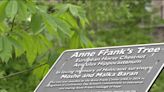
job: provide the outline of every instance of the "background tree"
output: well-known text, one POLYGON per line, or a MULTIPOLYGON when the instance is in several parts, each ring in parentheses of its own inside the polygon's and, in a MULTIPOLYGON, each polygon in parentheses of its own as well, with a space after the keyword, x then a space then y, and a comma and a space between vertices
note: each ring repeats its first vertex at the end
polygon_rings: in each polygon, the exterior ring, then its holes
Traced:
MULTIPOLYGON (((0 3, 0 92, 33 92, 33 91, 55 61, 62 51, 68 49, 79 48, 94 47, 107 46, 124 45, 146 43, 150 43, 154 42, 152 35, 154 29, 154 25, 159 23, 158 19, 153 19, 152 15, 154 12, 151 6, 151 0, 103 0, 103 2, 100 0, 42 0, 2 0, 0 3)), ((164 77, 162 73, 161 75, 152 89, 152 92, 162 92, 164 87, 163 82, 164 77)))

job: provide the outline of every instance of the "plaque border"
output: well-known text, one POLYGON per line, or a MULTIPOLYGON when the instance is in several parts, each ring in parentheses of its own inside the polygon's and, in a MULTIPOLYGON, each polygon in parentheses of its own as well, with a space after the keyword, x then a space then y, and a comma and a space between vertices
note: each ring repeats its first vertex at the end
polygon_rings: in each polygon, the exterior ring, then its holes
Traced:
POLYGON ((163 64, 159 70, 161 71, 158 71, 158 72, 151 82, 146 90, 146 92, 149 92, 155 82, 158 78, 162 72, 164 68, 164 62, 163 64))
MULTIPOLYGON (((103 49, 110 48, 114 48, 129 47, 144 46, 151 46, 156 45, 154 46, 159 45, 164 45, 164 43, 152 43, 148 44, 142 44, 128 45, 115 46, 111 46, 107 47, 108 46, 104 47, 100 47, 88 48, 72 49, 63 51, 59 57, 57 58, 55 62, 51 67, 47 73, 43 78, 36 88, 35 88, 34 92, 37 92, 38 88, 41 86, 42 82, 46 79, 48 75, 52 70, 55 65, 56 65, 59 60, 63 55, 65 52, 76 51, 91 50, 103 49)), ((154 77, 146 90, 146 92, 148 92, 155 82, 161 73, 164 67, 164 62, 163 64, 160 68, 157 73, 154 77)))

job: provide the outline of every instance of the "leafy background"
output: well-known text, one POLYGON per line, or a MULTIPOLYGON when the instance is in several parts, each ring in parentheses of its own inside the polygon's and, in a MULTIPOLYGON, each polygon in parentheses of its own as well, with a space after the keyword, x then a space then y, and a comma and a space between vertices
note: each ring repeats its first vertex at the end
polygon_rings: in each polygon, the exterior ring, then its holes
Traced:
MULTIPOLYGON (((153 36, 156 26, 164 22, 157 16, 153 16, 156 12, 151 6, 151 0, 103 0, 103 2, 100 0, 1 0, 0 3, 0 92, 33 92, 36 87, 60 54, 66 49, 83 48, 87 48, 107 46, 125 45, 136 44, 151 43, 156 42, 155 37, 153 36)), ((164 88, 164 75, 162 72, 161 74, 153 86, 150 92, 163 92, 164 88)))

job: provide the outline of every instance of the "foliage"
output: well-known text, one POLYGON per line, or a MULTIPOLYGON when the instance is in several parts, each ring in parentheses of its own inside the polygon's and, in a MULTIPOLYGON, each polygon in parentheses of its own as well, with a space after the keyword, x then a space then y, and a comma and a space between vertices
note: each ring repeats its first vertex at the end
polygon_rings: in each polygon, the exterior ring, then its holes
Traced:
POLYGON ((64 50, 70 48, 75 48, 94 47, 90 41, 85 34, 85 26, 89 23, 85 15, 85 11, 80 7, 75 5, 69 4, 56 4, 58 3, 51 4, 51 2, 48 3, 30 0, 4 0, 0 2, 0 64, 0 92, 15 92, 32 92, 41 79, 46 73, 51 65, 52 65, 59 54, 64 50), (56 5, 55 10, 53 9, 56 5))
MULTIPOLYGON (((133 44, 148 43, 153 42, 152 34, 153 26, 154 24, 158 23, 157 20, 153 20, 151 16, 153 12, 149 8, 151 0, 104 0, 103 2, 100 0, 51 0, 48 1, 44 0, 4 0, 0 2, 0 92, 32 92, 35 88, 59 55, 63 50, 68 49, 79 48, 107 46, 133 44)), ((162 92, 163 88, 164 88, 162 83, 163 79, 163 72, 152 88, 151 92, 162 92)))
POLYGON ((120 45, 133 44, 150 43, 152 39, 151 39, 150 35, 152 30, 151 26, 153 25, 153 21, 151 18, 151 12, 145 9, 145 5, 149 4, 150 3, 149 0, 140 0, 142 1, 136 0, 132 0, 134 1, 128 0, 122 0, 122 2, 115 0, 109 0, 105 2, 97 1, 99 0, 96 1, 92 0, 94 1, 90 1, 88 5, 88 12, 92 12, 88 14, 90 22, 92 19, 91 28, 95 28, 93 29, 96 31, 92 31, 92 29, 91 29, 92 39, 96 39, 98 41, 94 43, 99 46, 120 45), (95 35, 97 36, 98 34, 98 37, 95 37, 95 35))

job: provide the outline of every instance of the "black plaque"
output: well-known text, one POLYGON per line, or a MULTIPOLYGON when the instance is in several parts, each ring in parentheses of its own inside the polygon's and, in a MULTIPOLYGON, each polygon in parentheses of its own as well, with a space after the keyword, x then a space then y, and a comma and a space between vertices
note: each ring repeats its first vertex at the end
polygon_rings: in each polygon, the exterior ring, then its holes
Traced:
POLYGON ((64 52, 63 53, 52 67, 48 73, 41 82, 38 86, 34 92, 148 92, 148 91, 157 77, 160 73, 164 66, 164 44, 145 44, 147 45, 124 46, 108 47, 98 48, 86 49, 68 50, 64 52))

